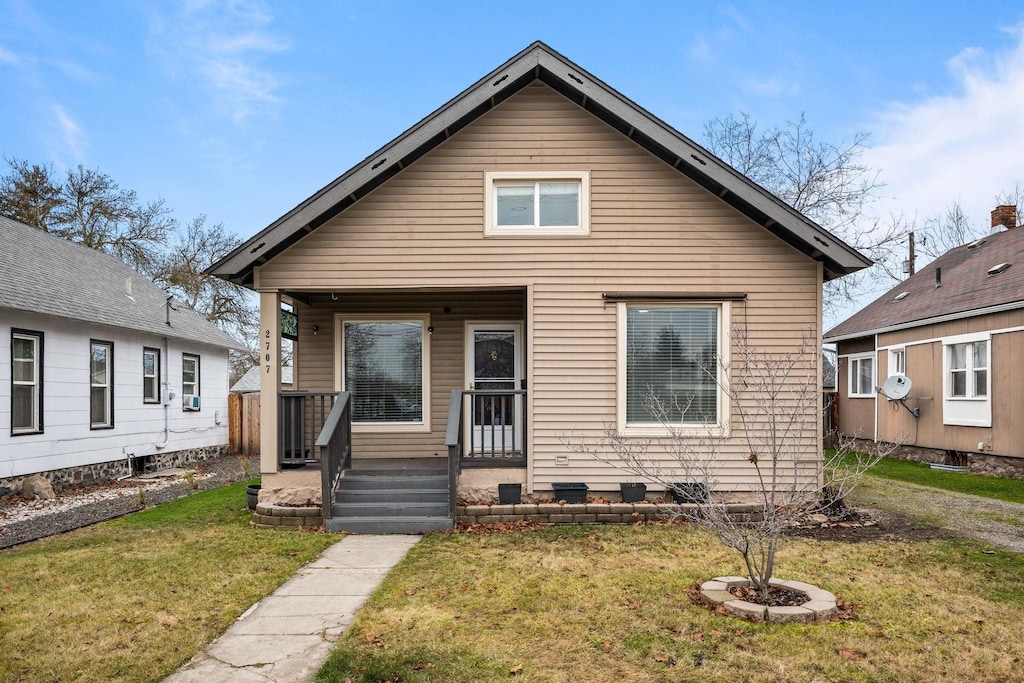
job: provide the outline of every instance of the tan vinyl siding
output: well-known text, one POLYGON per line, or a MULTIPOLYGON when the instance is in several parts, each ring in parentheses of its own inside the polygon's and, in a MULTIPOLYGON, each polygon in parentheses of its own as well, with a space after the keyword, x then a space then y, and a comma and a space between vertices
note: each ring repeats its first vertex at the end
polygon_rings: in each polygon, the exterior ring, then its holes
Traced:
MULTIPOLYGON (((945 371, 941 339, 953 336, 989 331, 1010 330, 1024 327, 1024 311, 1009 311, 879 335, 879 347, 906 344, 907 375, 913 382, 912 392, 905 402, 910 408, 920 408, 920 418, 915 419, 905 410, 894 411, 891 402, 883 401, 879 416, 879 438, 887 440, 897 440, 921 447, 977 453, 979 441, 991 445, 987 453, 1024 458, 1024 425, 1019 417, 1019 406, 1024 404, 1024 363, 1020 362, 1020 350, 1024 348, 1024 330, 993 334, 991 338, 989 379, 992 411, 992 427, 969 427, 943 424, 943 376, 945 371)), ((880 355, 887 357, 888 351, 883 351, 880 355)))
MULTIPOLYGON (((418 435, 398 444, 394 435, 362 436, 356 447, 394 456, 411 443, 427 455, 442 451, 449 390, 461 386, 463 333, 436 316, 447 297, 464 297, 479 319, 512 319, 510 301, 490 309, 492 294, 469 294, 483 287, 513 287, 529 350, 531 487, 545 491, 553 481, 586 481, 596 490, 615 488, 623 475, 590 459, 570 455, 571 467, 555 466, 555 457, 568 454, 559 437, 571 433, 594 438, 615 418, 617 306, 602 299, 603 292, 657 292, 687 294, 746 293, 749 299, 732 305, 732 323, 747 327, 752 343, 783 352, 798 348, 802 332, 818 323, 819 266, 621 135, 545 86, 532 85, 500 105, 260 269, 260 288, 287 291, 337 291, 345 305, 316 294, 304 320, 319 320, 320 333, 301 354, 300 381, 330 385, 332 348, 329 305, 332 310, 385 307, 382 312, 430 312, 435 329, 431 342, 433 367, 431 446, 418 435), (584 237, 484 237, 484 173, 515 170, 590 171, 591 235, 584 237), (528 316, 520 309, 528 287, 533 304, 528 316), (411 296, 428 290, 451 290, 453 294, 437 293, 411 296), (357 291, 377 290, 371 301, 357 291)), ((753 483, 746 448, 735 427, 733 438, 723 444, 724 484, 753 483)), ((818 415, 808 417, 809 451, 814 449, 818 415)))

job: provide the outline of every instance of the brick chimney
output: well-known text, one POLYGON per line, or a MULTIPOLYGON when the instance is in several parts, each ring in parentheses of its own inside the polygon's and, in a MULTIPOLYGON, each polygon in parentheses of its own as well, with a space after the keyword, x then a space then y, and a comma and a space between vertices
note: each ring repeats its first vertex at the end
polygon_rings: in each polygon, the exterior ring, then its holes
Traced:
POLYGON ((993 229, 1002 226, 1008 229, 1014 229, 1017 225, 1016 205, 998 205, 991 213, 991 226, 993 229))

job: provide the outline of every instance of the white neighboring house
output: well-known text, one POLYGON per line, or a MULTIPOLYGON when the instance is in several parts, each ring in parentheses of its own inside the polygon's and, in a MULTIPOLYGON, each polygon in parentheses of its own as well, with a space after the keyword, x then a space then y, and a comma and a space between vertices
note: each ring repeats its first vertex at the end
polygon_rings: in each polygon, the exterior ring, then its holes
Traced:
POLYGON ((130 474, 133 467, 165 467, 203 460, 227 452, 228 351, 243 348, 239 342, 192 310, 170 300, 162 289, 113 257, 0 216, 0 356, 0 494, 19 490, 23 476, 43 472, 57 488, 130 474))

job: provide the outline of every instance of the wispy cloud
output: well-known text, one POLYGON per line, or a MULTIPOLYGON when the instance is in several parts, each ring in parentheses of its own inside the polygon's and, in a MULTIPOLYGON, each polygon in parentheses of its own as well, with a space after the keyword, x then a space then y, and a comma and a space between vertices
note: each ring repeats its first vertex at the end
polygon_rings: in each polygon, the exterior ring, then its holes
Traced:
POLYGON ((171 15, 154 15, 151 25, 151 46, 163 59, 172 76, 185 80, 197 77, 213 100, 216 109, 238 126, 257 115, 267 113, 270 107, 280 102, 281 79, 265 63, 268 56, 286 51, 290 48, 290 42, 271 31, 273 17, 262 3, 242 0, 187 2, 171 15))
POLYGON ((1024 147, 1024 128, 1021 124, 1021 113, 1024 109, 1024 23, 1006 30, 1016 37, 1016 46, 1001 53, 973 47, 965 49, 947 61, 947 66, 952 84, 951 94, 938 95, 911 102, 894 103, 871 125, 877 145, 864 159, 875 168, 880 168, 887 183, 886 194, 893 196, 881 208, 926 218, 939 214, 952 201, 959 200, 974 225, 985 225, 996 195, 1011 190, 1024 176, 1020 152, 1024 147))
POLYGON ((59 105, 54 105, 51 111, 55 132, 55 146, 59 147, 71 154, 78 163, 84 159, 83 149, 86 138, 84 131, 72 117, 59 105))
POLYGON ((0 64, 17 64, 19 60, 15 53, 0 46, 0 64))

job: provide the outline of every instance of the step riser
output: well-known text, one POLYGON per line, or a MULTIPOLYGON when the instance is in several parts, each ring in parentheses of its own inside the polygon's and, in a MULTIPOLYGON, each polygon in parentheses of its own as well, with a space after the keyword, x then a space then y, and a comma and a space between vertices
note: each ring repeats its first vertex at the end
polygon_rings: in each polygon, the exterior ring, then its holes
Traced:
POLYGON ((447 517, 449 512, 447 503, 392 504, 384 503, 343 503, 332 506, 333 514, 339 517, 385 517, 408 516, 426 516, 447 517))
POLYGON ((389 534, 424 533, 434 531, 449 530, 453 528, 451 520, 446 518, 400 519, 364 518, 334 518, 325 522, 325 530, 331 532, 344 531, 354 533, 379 534, 389 534))
POLYGON ((356 503, 367 502, 400 504, 408 502, 429 502, 448 503, 448 492, 443 490, 430 491, 420 490, 398 491, 369 490, 365 491, 338 491, 335 503, 356 503))
POLYGON ((448 484, 448 477, 405 477, 401 478, 393 477, 344 477, 339 483, 339 490, 374 490, 385 489, 389 490, 408 489, 442 489, 447 490, 448 484))

